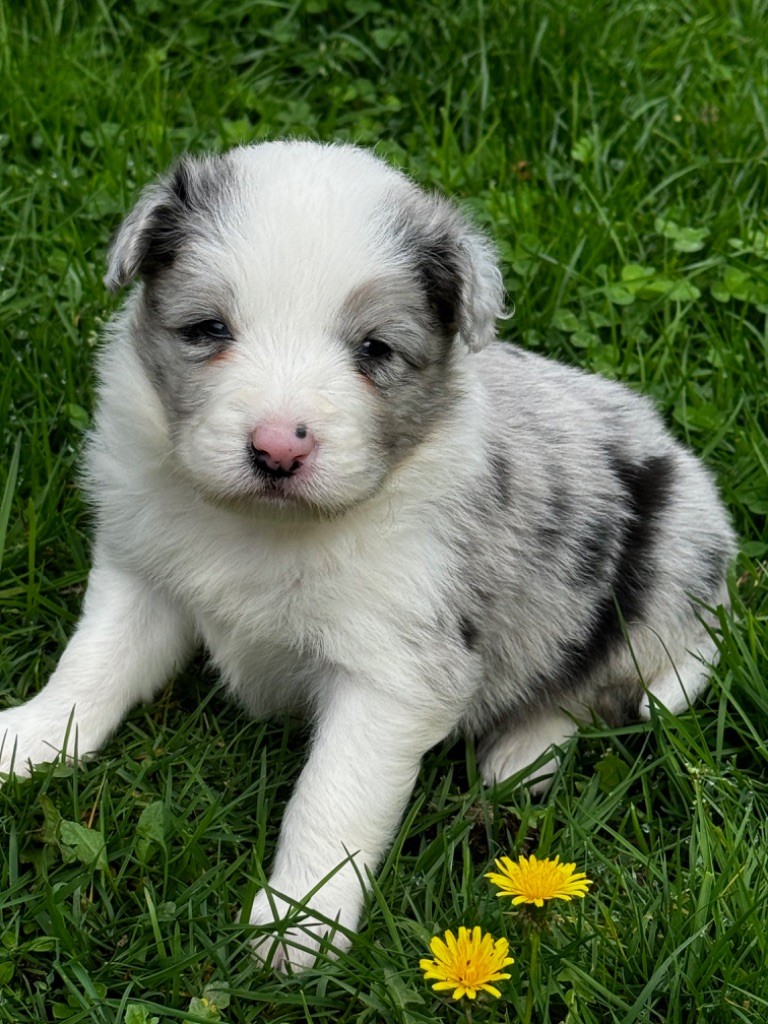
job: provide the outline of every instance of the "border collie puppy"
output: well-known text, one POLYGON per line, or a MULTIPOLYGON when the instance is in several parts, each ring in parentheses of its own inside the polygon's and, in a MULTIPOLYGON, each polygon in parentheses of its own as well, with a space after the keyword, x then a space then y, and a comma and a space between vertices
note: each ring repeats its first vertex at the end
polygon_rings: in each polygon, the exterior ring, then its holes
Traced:
POLYGON ((669 434, 649 401, 625 387, 493 340, 504 292, 493 248, 448 200, 429 194, 369 152, 350 146, 290 141, 261 144, 202 159, 185 158, 143 194, 112 242, 106 284, 113 291, 141 279, 111 323, 99 358, 100 396, 86 456, 87 486, 97 519, 92 569, 80 622, 47 686, 26 704, 0 712, 0 772, 28 773, 31 764, 101 749, 135 703, 150 700, 202 644, 234 697, 256 717, 300 709, 315 728, 308 758, 285 815, 268 889, 256 895, 250 921, 262 927, 256 953, 278 967, 309 965, 326 938, 342 949, 360 917, 367 871, 375 871, 403 814, 425 751, 459 730, 479 739, 481 769, 488 783, 519 774, 540 791, 558 766, 558 751, 594 711, 611 723, 649 717, 655 702, 681 713, 705 686, 716 652, 713 608, 728 601, 725 578, 734 550, 734 536, 709 472, 669 434), (299 904, 305 916, 287 931, 276 924, 299 904))

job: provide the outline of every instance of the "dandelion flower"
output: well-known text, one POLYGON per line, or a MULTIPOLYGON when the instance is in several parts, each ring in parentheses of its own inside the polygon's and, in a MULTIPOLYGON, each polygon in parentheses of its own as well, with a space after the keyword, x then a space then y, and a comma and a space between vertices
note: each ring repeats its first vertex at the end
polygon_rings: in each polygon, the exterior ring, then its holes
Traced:
POLYGON ((496 895, 511 897, 513 904, 533 904, 537 907, 542 907, 546 901, 553 899, 571 900, 574 896, 583 898, 592 883, 585 874, 576 872, 576 865, 560 863, 559 858, 538 860, 533 854, 528 858, 522 856, 515 862, 506 856, 495 861, 499 873, 491 872, 486 875, 500 890, 496 895))
POLYGON ((445 932, 444 940, 435 935, 429 944, 435 959, 420 959, 420 966, 424 973, 425 980, 435 979, 434 991, 454 990, 451 998, 457 1000, 465 996, 472 1001, 480 991, 487 992, 497 998, 501 995, 500 991, 489 983, 509 979, 509 973, 501 973, 502 969, 515 961, 508 956, 509 944, 505 938, 495 939, 488 933, 483 934, 480 927, 476 926, 471 931, 465 927, 458 928, 458 938, 449 930, 445 932))

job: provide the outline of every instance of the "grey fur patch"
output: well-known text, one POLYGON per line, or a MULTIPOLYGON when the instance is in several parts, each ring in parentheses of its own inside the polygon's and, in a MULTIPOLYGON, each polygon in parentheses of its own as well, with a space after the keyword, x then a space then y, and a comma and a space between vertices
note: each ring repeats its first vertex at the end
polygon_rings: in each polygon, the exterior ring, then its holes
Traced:
POLYGON ((486 238, 475 231, 456 207, 445 198, 413 191, 410 202, 395 204, 392 211, 382 211, 382 217, 410 269, 421 283, 435 326, 451 339, 458 333, 470 349, 477 350, 489 343, 495 335, 495 322, 504 312, 504 290, 495 250, 486 238))
POLYGON ((469 651, 473 651, 477 648, 479 636, 479 630, 476 624, 472 620, 467 617, 462 617, 459 622, 459 631, 464 645, 469 651))
POLYGON ((396 270, 387 275, 376 278, 357 288, 349 295, 339 315, 337 329, 359 371, 370 380, 377 393, 378 436, 387 461, 393 466, 407 452, 430 436, 442 418, 449 414, 458 397, 458 385, 450 339, 434 329, 424 294, 412 274, 396 270), (360 360, 360 345, 370 335, 390 346, 393 354, 387 360, 360 360))
POLYGON ((658 522, 671 500, 671 489, 674 473, 672 456, 667 454, 650 454, 641 461, 629 461, 624 454, 612 453, 610 457, 613 470, 622 485, 628 513, 618 569, 619 578, 615 588, 616 600, 625 619, 630 622, 641 616, 646 594, 654 574, 654 550, 657 546, 658 522))
POLYGON ((112 291, 117 291, 138 276, 150 278, 174 262, 193 226, 212 214, 218 200, 229 181, 228 162, 225 157, 208 157, 200 160, 184 155, 164 178, 145 189, 136 205, 117 231, 111 244, 108 259, 108 271, 103 283, 112 291))
POLYGON ((509 463, 501 452, 493 452, 490 456, 490 465, 495 492, 499 505, 503 509, 508 507, 512 498, 512 471, 509 463))
POLYGON ((570 495, 560 481, 561 473, 556 470, 551 474, 550 493, 545 501, 537 531, 538 538, 544 550, 551 554, 552 550, 562 545, 566 536, 564 525, 572 521, 574 513, 574 507, 570 495))
POLYGON ((412 275, 397 270, 370 280, 352 291, 345 301, 339 315, 337 329, 343 341, 355 357, 362 341, 372 335, 388 344, 414 367, 419 368, 445 356, 446 344, 443 339, 434 335, 427 306, 422 292, 412 275))
POLYGON ((574 539, 574 548, 576 555, 574 570, 574 582, 587 587, 599 587, 604 580, 609 577, 613 570, 616 553, 621 548, 621 523, 619 517, 606 517, 595 520, 585 525, 584 529, 574 539))

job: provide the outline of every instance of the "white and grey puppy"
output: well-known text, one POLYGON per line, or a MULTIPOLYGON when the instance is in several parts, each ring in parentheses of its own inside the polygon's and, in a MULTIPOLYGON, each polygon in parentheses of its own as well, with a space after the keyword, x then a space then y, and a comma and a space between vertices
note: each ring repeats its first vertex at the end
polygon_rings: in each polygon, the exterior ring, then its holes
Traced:
MULTIPOLYGON (((266 926, 312 891, 305 927, 290 934, 305 950, 266 938, 258 949, 276 963, 310 964, 329 918, 352 930, 360 917, 366 871, 376 868, 400 820, 425 751, 458 729, 479 737, 484 778, 502 780, 565 743, 592 708, 612 722, 647 716, 655 699, 678 713, 703 689, 716 654, 708 608, 728 601, 724 579, 735 542, 708 471, 669 436, 649 401, 621 386, 494 341, 494 321, 502 313, 503 286, 492 248, 449 202, 424 192, 376 157, 355 147, 286 142, 263 144, 200 160, 186 158, 145 192, 112 243, 106 284, 114 290, 142 278, 111 325, 99 362, 101 384, 95 426, 86 455, 88 488, 97 513, 94 559, 81 621, 48 685, 27 704, 0 713, 4 772, 77 750, 82 754, 100 749, 135 702, 149 700, 201 642, 232 692, 255 716, 302 708, 315 724, 309 756, 285 815, 269 885, 289 902, 259 893, 250 920, 266 926)), ((532 777, 539 789, 558 765, 555 750, 532 777)))

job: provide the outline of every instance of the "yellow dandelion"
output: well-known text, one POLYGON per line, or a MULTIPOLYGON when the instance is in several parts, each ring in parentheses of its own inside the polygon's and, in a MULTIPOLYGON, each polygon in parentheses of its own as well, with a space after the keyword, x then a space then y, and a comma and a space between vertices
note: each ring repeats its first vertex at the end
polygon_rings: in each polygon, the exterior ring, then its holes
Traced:
POLYGON ((420 966, 424 973, 425 980, 437 979, 433 987, 435 991, 453 990, 452 999, 457 1000, 465 996, 471 1000, 475 999, 478 992, 486 992, 499 999, 501 992, 489 983, 509 979, 509 973, 501 973, 502 969, 515 961, 508 956, 509 944, 505 938, 494 940, 490 934, 482 932, 480 927, 476 926, 471 931, 465 927, 458 928, 458 938, 450 930, 446 931, 444 940, 435 935, 429 944, 435 959, 420 959, 420 966))
POLYGON ((515 862, 506 856, 495 861, 499 873, 491 872, 486 875, 500 890, 496 895, 512 897, 513 904, 533 904, 541 908, 546 901, 553 899, 571 900, 574 896, 583 898, 592 883, 585 874, 574 871, 577 865, 560 863, 559 858, 538 860, 533 854, 528 858, 522 856, 515 862))

